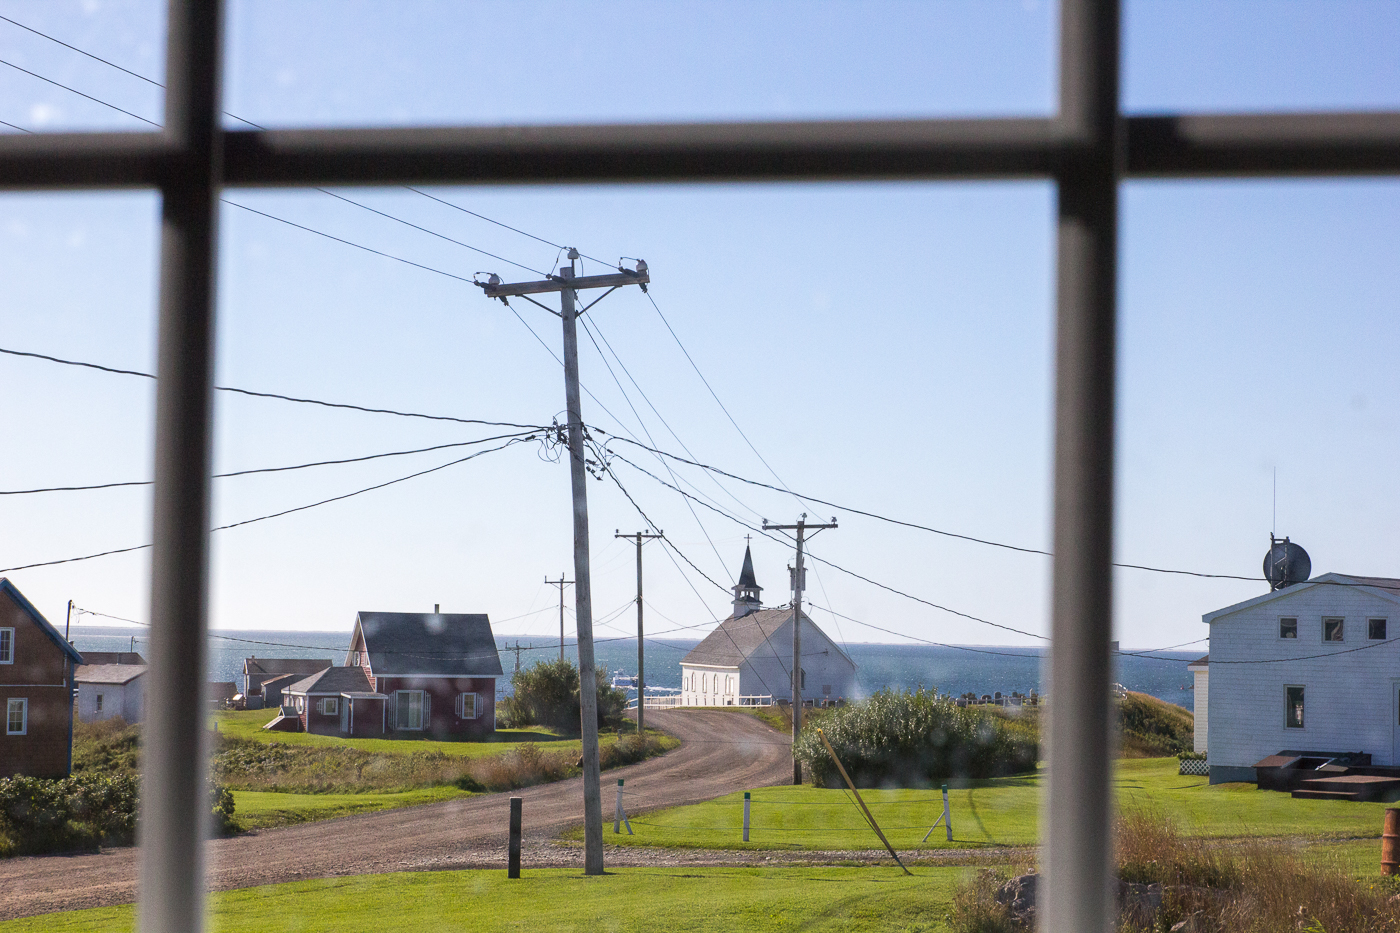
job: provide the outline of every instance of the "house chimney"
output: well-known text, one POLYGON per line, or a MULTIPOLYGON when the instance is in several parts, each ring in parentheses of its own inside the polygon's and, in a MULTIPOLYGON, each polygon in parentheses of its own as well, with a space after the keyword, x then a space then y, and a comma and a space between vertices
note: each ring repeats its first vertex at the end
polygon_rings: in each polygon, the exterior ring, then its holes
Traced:
POLYGON ((435 604, 434 607, 434 614, 440 614, 440 604, 435 604))

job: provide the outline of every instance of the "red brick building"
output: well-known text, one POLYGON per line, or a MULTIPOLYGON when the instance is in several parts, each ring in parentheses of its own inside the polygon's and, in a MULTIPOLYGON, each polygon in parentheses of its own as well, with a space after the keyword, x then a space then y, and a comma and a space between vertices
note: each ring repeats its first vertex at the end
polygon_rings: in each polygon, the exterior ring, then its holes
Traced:
POLYGON ((7 578, 0 578, 0 711, 4 716, 0 737, 0 776, 65 777, 71 772, 75 666, 83 663, 82 657, 7 578))

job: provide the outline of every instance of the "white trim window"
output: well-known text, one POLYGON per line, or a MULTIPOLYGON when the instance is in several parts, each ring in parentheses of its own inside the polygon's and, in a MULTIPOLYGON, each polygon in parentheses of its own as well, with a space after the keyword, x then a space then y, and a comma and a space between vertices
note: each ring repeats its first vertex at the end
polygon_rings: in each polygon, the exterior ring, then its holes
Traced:
POLYGON ((7 700, 6 729, 6 735, 27 735, 27 698, 10 698, 7 700))
POLYGON ((0 664, 13 664, 15 651, 15 629, 11 627, 0 628, 0 664))
POLYGON ((338 698, 329 697, 320 699, 317 704, 317 711, 322 715, 338 715, 339 711, 338 698))
POLYGON ((94 708, 95 712, 100 713, 103 711, 104 701, 104 694, 100 692, 95 694, 95 704, 94 708))
POLYGON ((480 705, 477 693, 465 692, 457 695, 456 708, 456 714, 459 719, 475 719, 480 717, 480 705))
POLYGON ((424 690, 400 690, 395 692, 395 729, 399 730, 420 731, 426 727, 427 717, 427 700, 424 690))
POLYGON ((295 697, 295 708, 297 713, 300 714, 304 712, 305 708, 305 702, 303 697, 295 697))

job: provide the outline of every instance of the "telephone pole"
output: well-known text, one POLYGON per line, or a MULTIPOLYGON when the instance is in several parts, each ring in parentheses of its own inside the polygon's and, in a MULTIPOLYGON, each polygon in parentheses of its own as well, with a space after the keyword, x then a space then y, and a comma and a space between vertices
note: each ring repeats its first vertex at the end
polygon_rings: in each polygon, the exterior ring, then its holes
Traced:
POLYGON ((796 565, 792 576, 793 604, 792 720, 793 784, 799 786, 802 782, 801 764, 796 754, 798 740, 800 736, 802 700, 801 637, 800 633, 802 592, 805 587, 804 542, 807 532, 815 533, 838 526, 834 517, 830 524, 807 524, 806 513, 802 514, 796 525, 781 525, 771 524, 765 519, 762 526, 764 530, 796 531, 796 565))
POLYGON ((486 282, 477 282, 486 296, 508 302, 509 297, 522 297, 559 316, 562 322, 568 444, 573 511, 577 646, 579 663, 585 833, 585 875, 600 875, 604 873, 597 714, 596 669, 592 628, 587 499, 587 467, 580 395, 577 338, 576 292, 581 289, 608 288, 604 294, 582 310, 586 311, 616 288, 639 284, 644 290, 649 279, 645 262, 638 260, 634 271, 618 267, 618 274, 575 277, 572 263, 580 257, 576 249, 568 250, 569 266, 541 281, 505 284, 493 273, 486 282), (561 306, 559 313, 533 299, 530 294, 559 293, 561 306))
POLYGON ((565 637, 564 612, 564 586, 573 585, 575 581, 568 581, 564 579, 564 575, 561 571, 560 580, 552 581, 546 576, 544 582, 550 585, 555 585, 559 587, 559 624, 560 630, 559 653, 559 660, 564 661, 565 637))
POLYGON ((638 736, 644 735, 644 712, 645 702, 643 608, 643 575, 642 548, 646 540, 664 538, 664 532, 650 533, 649 529, 645 532, 639 532, 632 535, 624 535, 615 530, 615 538, 635 538, 637 570, 637 665, 638 669, 637 682, 638 697, 637 724, 638 736))

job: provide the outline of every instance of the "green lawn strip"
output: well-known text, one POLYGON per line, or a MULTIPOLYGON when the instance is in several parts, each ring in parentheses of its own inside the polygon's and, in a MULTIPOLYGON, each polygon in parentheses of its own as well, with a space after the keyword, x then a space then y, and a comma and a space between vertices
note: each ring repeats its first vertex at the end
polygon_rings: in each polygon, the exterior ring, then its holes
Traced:
POLYGON ((453 787, 432 787, 401 792, 338 794, 304 794, 233 790, 237 821, 246 829, 265 828, 334 818, 360 813, 433 803, 473 795, 453 787))
MULTIPOLYGON (((1186 835, 1228 838, 1258 836, 1379 837, 1386 804, 1292 799, 1288 794, 1256 790, 1252 785, 1209 785, 1205 778, 1178 775, 1176 759, 1128 759, 1117 763, 1116 786, 1121 811, 1152 810, 1172 819, 1186 835)), ((804 787, 764 787, 752 789, 750 843, 742 842, 742 792, 704 803, 639 815, 632 822, 635 835, 606 833, 609 842, 625 845, 741 849, 878 849, 881 845, 845 790, 804 787)), ((977 781, 949 790, 955 839, 949 843, 940 825, 921 847, 932 849, 1034 844, 1038 838, 1042 771, 1038 775, 977 781)), ((878 824, 897 849, 915 849, 942 811, 940 790, 861 790, 878 824)), ((645 787, 638 786, 638 803, 644 802, 645 787)), ((577 828, 567 835, 581 837, 577 828)))
MULTIPOLYGON (((345 746, 368 752, 392 754, 411 754, 417 752, 436 752, 452 756, 479 757, 500 754, 527 742, 533 742, 550 751, 576 751, 582 748, 578 738, 558 735, 540 727, 503 730, 478 738, 451 740, 438 740, 427 738, 349 738, 306 733, 265 731, 261 727, 275 717, 275 711, 265 710, 246 711, 220 711, 210 715, 211 727, 228 736, 264 742, 316 746, 345 746)), ((616 733, 603 732, 599 739, 604 745, 617 741, 616 733)))
MULTIPOLYGON (((644 933, 713 933, 718 930, 773 931, 814 931, 935 933, 945 931, 953 887, 966 868, 915 868, 913 877, 903 876, 896 867, 875 867, 687 868, 624 868, 591 878, 571 869, 525 870, 520 880, 508 881, 503 870, 403 873, 298 882, 212 894, 208 927, 211 933, 387 933, 529 931, 533 933, 595 933, 599 930, 644 933)), ((134 928, 133 906, 51 914, 0 923, 0 933, 126 933, 134 928)))

